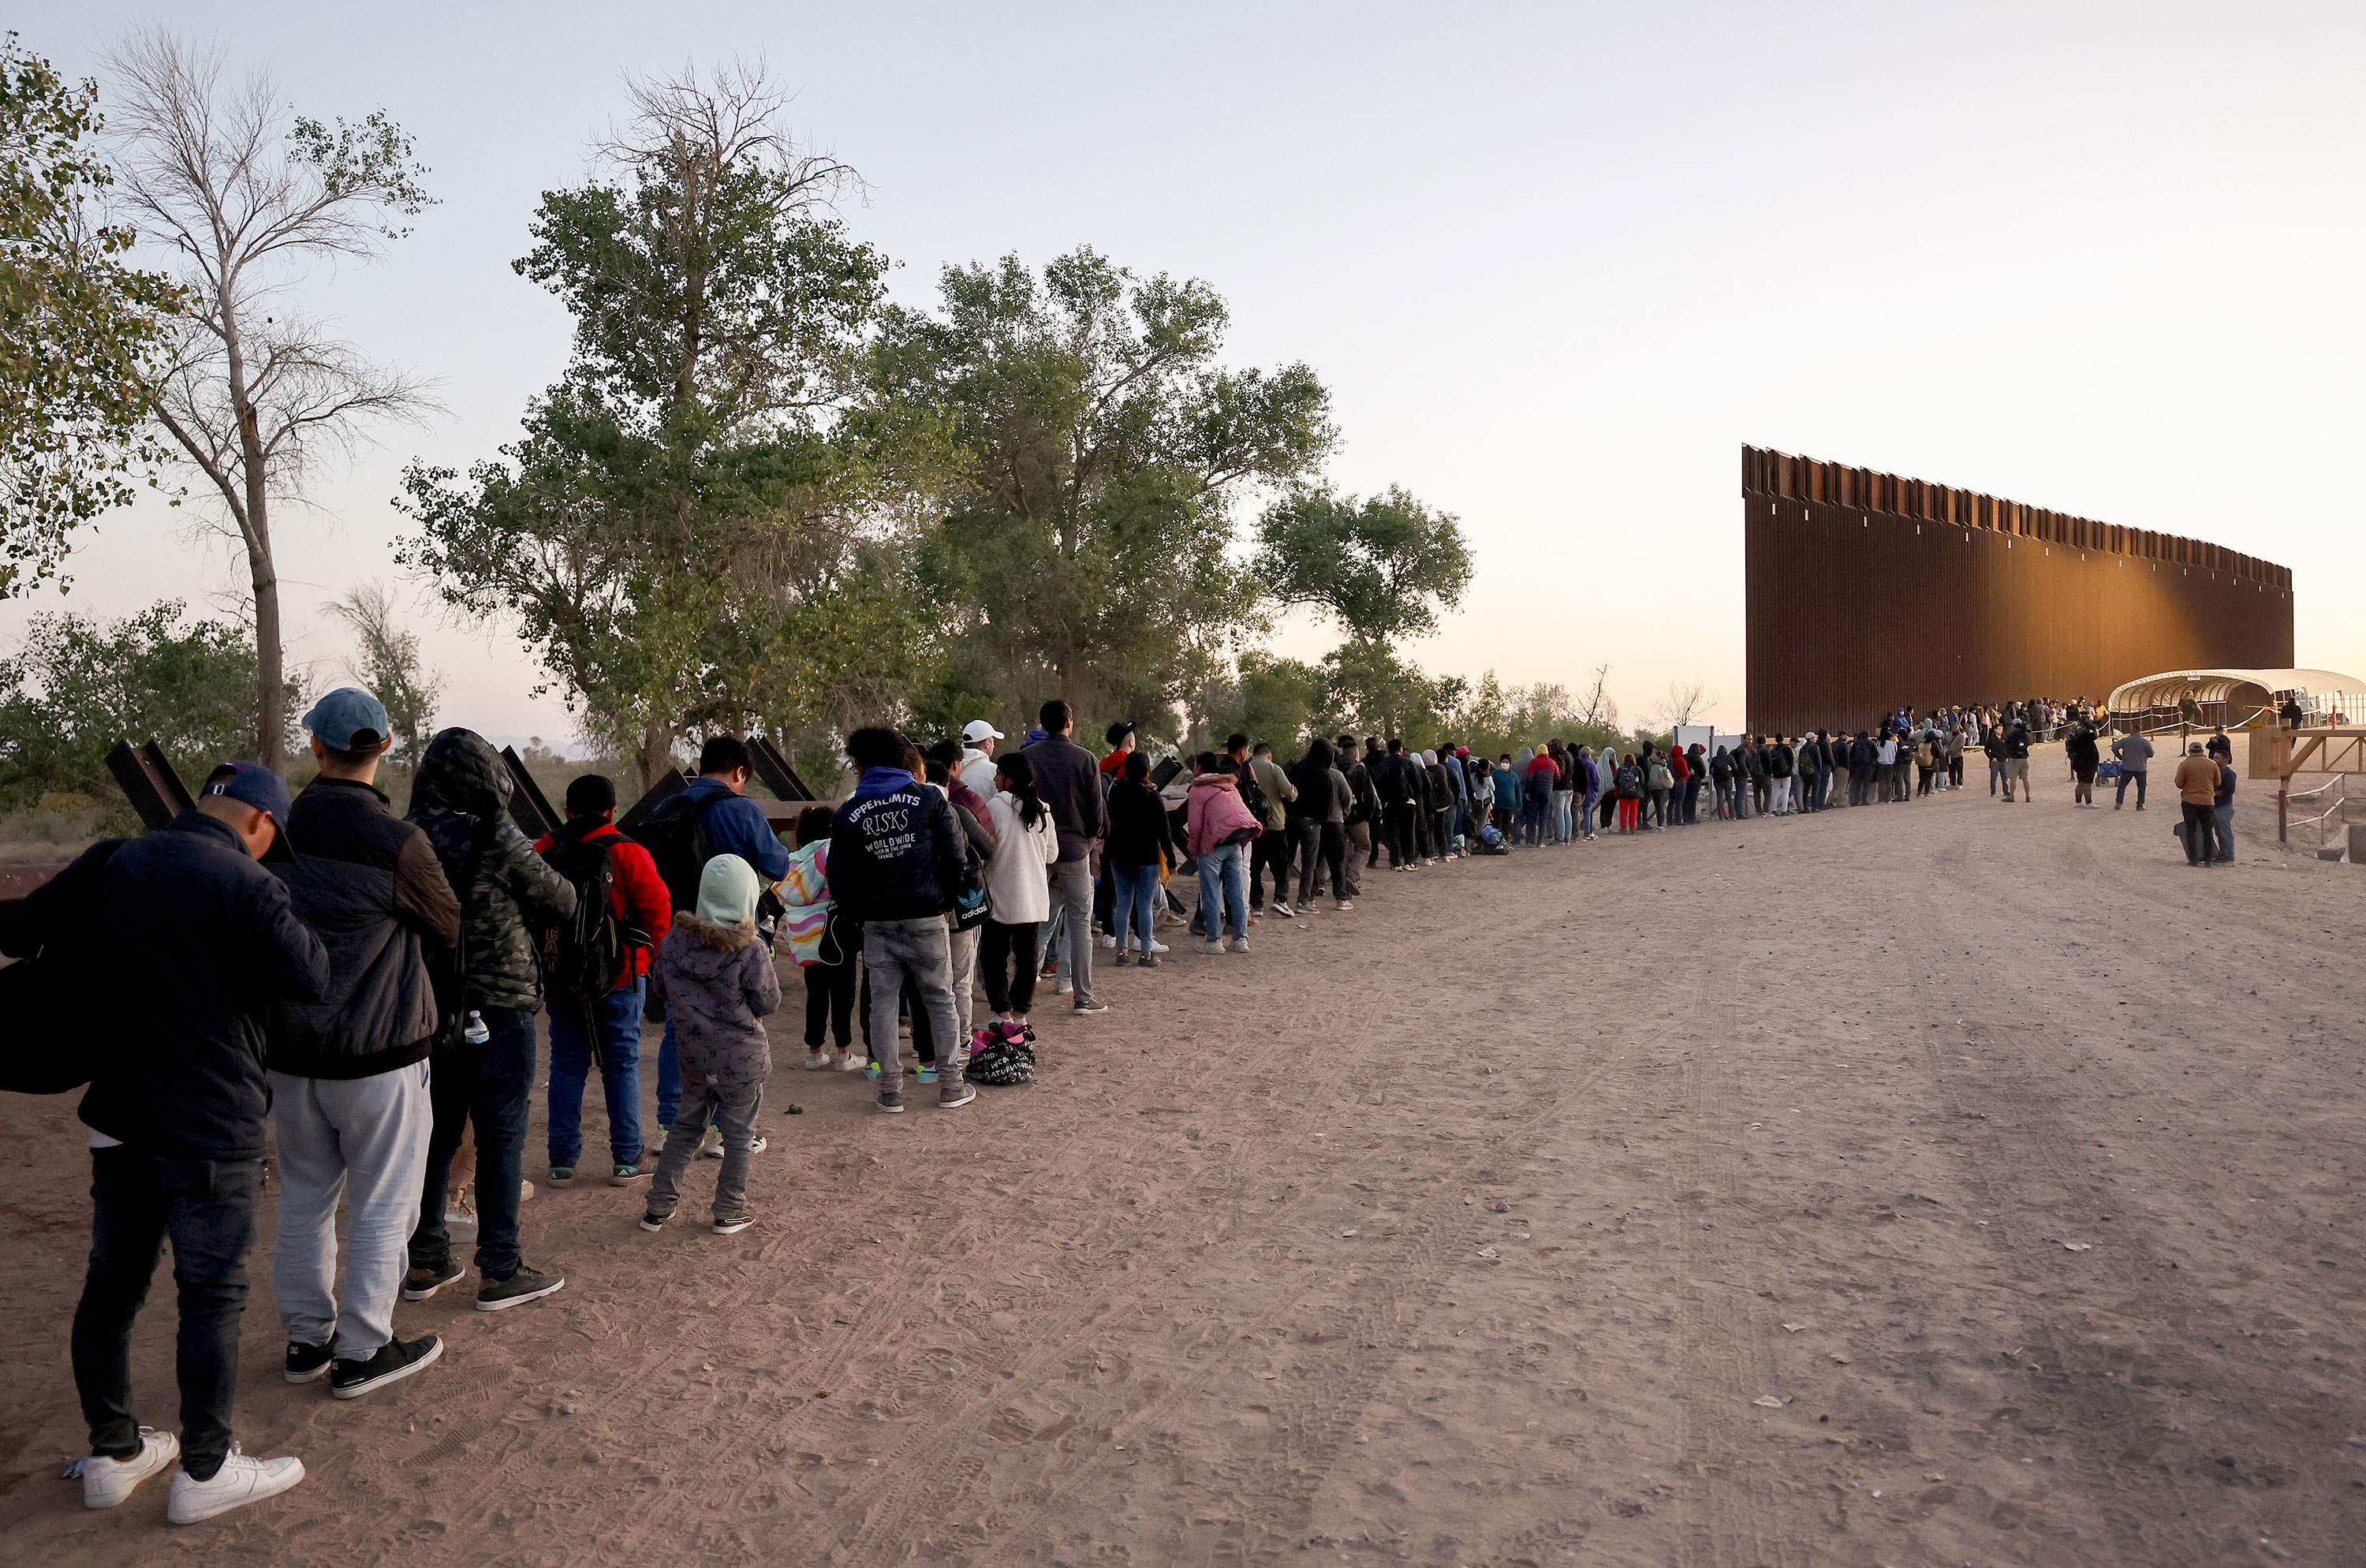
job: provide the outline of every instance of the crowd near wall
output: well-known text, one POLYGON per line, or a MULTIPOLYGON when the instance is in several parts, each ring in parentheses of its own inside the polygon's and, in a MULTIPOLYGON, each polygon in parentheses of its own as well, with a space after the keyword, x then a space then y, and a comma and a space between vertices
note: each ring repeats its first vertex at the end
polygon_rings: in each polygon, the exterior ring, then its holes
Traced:
POLYGON ((1745 446, 1746 709, 1752 731, 1791 734, 1820 728, 1862 728, 1898 705, 1928 708, 2029 697, 2102 699, 2120 682, 2176 668, 2287 668, 2293 662, 2291 570, 2198 540, 2093 521, 1949 487, 1745 446))

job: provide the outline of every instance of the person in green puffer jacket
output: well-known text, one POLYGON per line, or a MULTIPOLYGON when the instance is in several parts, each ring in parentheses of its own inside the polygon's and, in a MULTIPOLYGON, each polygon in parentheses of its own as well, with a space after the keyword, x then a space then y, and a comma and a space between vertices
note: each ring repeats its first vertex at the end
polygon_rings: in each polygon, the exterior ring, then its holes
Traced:
POLYGON ((543 991, 534 931, 572 916, 576 893, 505 817, 513 784, 501 758, 481 735, 456 727, 436 734, 421 761, 407 818, 431 842, 462 906, 462 937, 447 965, 432 964, 445 1021, 430 1056, 433 1121, 420 1218, 411 1240, 403 1299, 420 1302, 461 1277, 445 1222, 448 1173, 466 1125, 475 1124, 478 1168, 478 1307, 494 1311, 557 1292, 564 1277, 524 1266, 517 1242, 521 1168, 530 1094, 535 1077, 535 1013, 543 991))

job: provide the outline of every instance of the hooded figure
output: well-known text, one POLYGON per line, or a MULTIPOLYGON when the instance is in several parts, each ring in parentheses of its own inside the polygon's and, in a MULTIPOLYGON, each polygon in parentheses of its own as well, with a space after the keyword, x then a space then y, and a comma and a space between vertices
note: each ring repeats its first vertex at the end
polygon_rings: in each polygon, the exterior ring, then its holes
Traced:
POLYGON ((548 926, 574 914, 576 890, 534 851, 532 844, 506 816, 513 784, 503 761, 483 736, 456 727, 436 734, 424 755, 415 779, 407 819, 420 828, 433 846, 462 908, 462 930, 455 962, 462 983, 461 1010, 490 1008, 530 1011, 541 1002, 541 975, 531 927, 548 926))
POLYGON ((653 971, 656 990, 664 998, 676 1028, 686 1092, 697 1084, 710 1084, 722 1092, 721 1103, 732 1103, 732 1096, 760 1088, 771 1074, 769 1040, 759 1020, 780 1007, 780 991, 772 953, 756 940, 755 909, 760 888, 755 871, 736 853, 712 857, 703 869, 694 910, 676 911, 672 929, 659 947, 653 971))

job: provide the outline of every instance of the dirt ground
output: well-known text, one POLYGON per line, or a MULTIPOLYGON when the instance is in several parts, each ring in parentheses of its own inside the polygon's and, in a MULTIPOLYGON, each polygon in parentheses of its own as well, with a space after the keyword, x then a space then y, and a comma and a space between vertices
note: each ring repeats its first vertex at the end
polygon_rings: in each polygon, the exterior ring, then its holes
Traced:
MULTIPOLYGON (((250 1452, 301 1454, 310 1478, 288 1495, 186 1531, 165 1526, 161 1483, 113 1514, 86 1514, 59 1469, 84 1448, 65 1356, 86 1230, 82 1145, 66 1100, 0 1102, 0 1130, 20 1169, 0 1208, 13 1281, 0 1347, 0 1524, 12 1562, 399 1564, 1417 1562, 1449 1564, 2189 1564, 2366 1562, 2366 1268, 2357 1179, 2366 1149, 2361 869, 2275 852, 2271 798, 2247 783, 2238 865, 2189 871, 2164 810, 2075 812, 2055 759, 2032 807, 1969 792, 1905 806, 1687 830, 1369 878, 1358 910, 1258 927, 1254 954, 1108 973, 1106 1017, 1045 1016, 1043 1080, 952 1111, 873 1116, 861 1079, 798 1071, 798 1013, 782 1018, 753 1192, 766 1221, 737 1237, 637 1229, 637 1195, 595 1186, 538 1195, 524 1211, 527 1255, 569 1278, 549 1302, 495 1315, 446 1297, 399 1310, 400 1331, 445 1334, 446 1356, 418 1378, 351 1404, 281 1382, 266 1242, 256 1258, 239 1430, 250 1452)), ((172 1427, 170 1282, 160 1280, 134 1358, 143 1416, 172 1427)))

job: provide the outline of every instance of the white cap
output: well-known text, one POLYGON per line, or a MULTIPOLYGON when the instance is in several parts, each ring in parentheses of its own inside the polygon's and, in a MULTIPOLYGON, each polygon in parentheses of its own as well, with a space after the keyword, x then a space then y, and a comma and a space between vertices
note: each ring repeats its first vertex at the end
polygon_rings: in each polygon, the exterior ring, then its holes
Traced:
POLYGON ((1006 738, 1002 732, 996 728, 987 720, 978 719, 970 722, 963 729, 963 738, 964 741, 973 745, 980 739, 988 739, 998 740, 1006 738))

